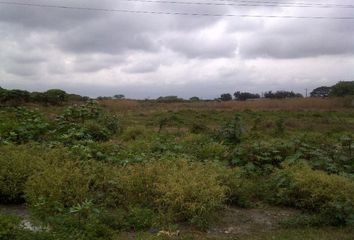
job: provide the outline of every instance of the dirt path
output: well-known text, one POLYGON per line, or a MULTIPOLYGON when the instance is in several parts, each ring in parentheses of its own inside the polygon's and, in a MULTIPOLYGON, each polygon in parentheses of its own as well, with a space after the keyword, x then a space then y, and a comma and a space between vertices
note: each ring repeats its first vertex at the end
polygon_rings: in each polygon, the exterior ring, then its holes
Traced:
POLYGON ((16 215, 21 217, 25 217, 29 215, 29 213, 27 209, 24 205, 0 205, 0 213, 5 214, 16 215))
POLYGON ((249 209, 235 208, 229 207, 223 211, 218 222, 213 226, 212 226, 208 232, 208 235, 213 236, 218 236, 223 235, 227 236, 234 235, 240 236, 241 235, 251 235, 257 233, 269 232, 279 228, 279 222, 288 218, 292 216, 298 212, 292 209, 272 207, 259 208, 255 209, 249 209))
MULTIPOLYGON (((270 232, 279 229, 279 222, 288 218, 297 213, 297 211, 292 209, 273 207, 267 207, 251 209, 236 208, 232 207, 226 207, 220 214, 217 222, 206 232, 196 232, 189 227, 181 227, 180 232, 183 235, 192 233, 207 237, 208 238, 218 238, 241 237, 270 232)), ((29 214, 25 206, 21 205, 0 205, 0 213, 20 216, 26 218, 29 214)), ((124 233, 126 239, 135 239, 135 233, 124 233)), ((28 228, 34 228, 27 220, 26 222, 30 227, 28 228)))

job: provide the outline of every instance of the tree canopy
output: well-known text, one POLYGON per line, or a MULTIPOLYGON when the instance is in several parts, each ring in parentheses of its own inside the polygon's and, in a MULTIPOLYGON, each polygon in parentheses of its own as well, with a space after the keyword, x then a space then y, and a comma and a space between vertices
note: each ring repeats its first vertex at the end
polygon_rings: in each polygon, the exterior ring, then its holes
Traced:
POLYGON ((260 98, 260 95, 259 94, 255 94, 247 92, 242 92, 238 91, 234 93, 235 100, 246 101, 244 100, 252 99, 256 99, 260 98))
POLYGON ((341 97, 346 96, 354 96, 354 81, 341 81, 339 82, 333 86, 330 95, 333 96, 341 97))

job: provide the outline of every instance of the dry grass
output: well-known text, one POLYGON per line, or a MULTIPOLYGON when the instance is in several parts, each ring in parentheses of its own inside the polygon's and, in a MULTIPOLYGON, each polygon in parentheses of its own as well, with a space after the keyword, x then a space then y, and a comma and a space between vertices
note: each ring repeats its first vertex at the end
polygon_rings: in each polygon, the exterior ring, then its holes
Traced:
POLYGON ((119 112, 133 110, 139 108, 139 102, 134 100, 101 100, 100 102, 99 100, 99 105, 108 109, 114 112, 119 112))
POLYGON ((338 98, 329 98, 325 99, 321 98, 300 98, 296 99, 287 99, 277 100, 265 99, 245 101, 241 102, 237 101, 220 102, 216 101, 184 102, 174 103, 159 103, 152 101, 119 100, 104 100, 99 102, 101 106, 105 107, 112 111, 118 112, 134 110, 138 110, 140 111, 156 109, 175 110, 187 109, 204 110, 216 109, 227 110, 243 110, 247 109, 262 110, 300 110, 323 111, 334 111, 350 109, 354 107, 350 99, 338 98))

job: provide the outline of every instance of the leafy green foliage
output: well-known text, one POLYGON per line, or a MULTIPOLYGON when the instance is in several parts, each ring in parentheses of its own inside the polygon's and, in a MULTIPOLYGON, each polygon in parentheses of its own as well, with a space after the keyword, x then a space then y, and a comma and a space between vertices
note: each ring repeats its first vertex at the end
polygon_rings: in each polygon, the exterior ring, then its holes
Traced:
POLYGON ((16 124, 12 125, 12 127, 5 130, 5 132, 1 134, 2 138, 6 141, 12 142, 20 144, 21 143, 25 143, 29 141, 41 141, 45 139, 45 135, 49 132, 50 125, 38 111, 30 110, 23 108, 17 108, 13 111, 16 117, 16 124))
POLYGON ((354 96, 354 81, 341 81, 339 82, 331 88, 331 90, 330 95, 333 96, 343 97, 344 96, 354 96))
POLYGON ((103 109, 99 108, 95 102, 90 102, 86 104, 78 106, 76 105, 65 109, 64 112, 55 119, 45 119, 42 114, 35 110, 31 110, 24 108, 16 108, 13 114, 15 119, 15 123, 1 130, 0 135, 0 140, 19 144, 34 141, 40 142, 44 141, 49 142, 60 142, 66 145, 72 145, 78 141, 85 141, 89 140, 96 141, 107 141, 114 134, 120 131, 121 125, 117 116, 107 114, 103 109))
POLYGON ((244 131, 245 131, 243 122, 240 115, 235 115, 235 117, 224 125, 222 127, 219 131, 218 134, 219 139, 226 142, 227 143, 233 144, 237 144, 241 142, 244 131))

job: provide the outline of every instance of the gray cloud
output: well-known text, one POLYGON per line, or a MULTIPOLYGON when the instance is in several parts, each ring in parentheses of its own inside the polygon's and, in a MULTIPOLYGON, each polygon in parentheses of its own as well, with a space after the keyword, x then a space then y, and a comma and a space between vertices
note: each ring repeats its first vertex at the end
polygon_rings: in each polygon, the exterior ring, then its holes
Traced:
POLYGON ((257 32, 251 33, 245 37, 241 43, 240 51, 243 56, 255 58, 259 57, 274 58, 295 58, 310 57, 326 55, 354 55, 354 24, 348 23, 346 22, 342 23, 326 21, 318 22, 318 20, 310 25, 306 25, 306 21, 300 20, 302 24, 296 23, 291 24, 292 28, 289 29, 289 25, 284 25, 270 29, 263 29, 257 32))
POLYGON ((143 62, 145 63, 141 63, 130 65, 132 66, 123 67, 122 71, 126 73, 148 73, 156 71, 159 67, 160 65, 156 63, 152 62, 143 62))
MULTIPOLYGON (((174 94, 186 97, 194 95, 205 97, 215 97, 221 92, 231 92, 237 89, 258 92, 266 90, 290 88, 299 90, 333 83, 337 81, 354 79, 354 22, 350 20, 317 20, 216 17, 203 17, 116 13, 47 8, 36 8, 0 5, 0 82, 0 86, 12 88, 26 88, 30 90, 39 90, 56 87, 61 87, 67 90, 94 96, 122 93, 130 97, 154 97, 162 95, 174 94)), ((30 2, 58 5, 154 11, 224 14, 283 15, 310 16, 354 16, 352 9, 331 9, 263 7, 213 6, 137 3, 109 0, 90 2, 82 0, 73 1, 69 0, 34 0, 30 2)), ((333 3, 345 4, 338 0, 333 0, 333 3)))

